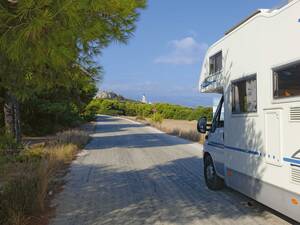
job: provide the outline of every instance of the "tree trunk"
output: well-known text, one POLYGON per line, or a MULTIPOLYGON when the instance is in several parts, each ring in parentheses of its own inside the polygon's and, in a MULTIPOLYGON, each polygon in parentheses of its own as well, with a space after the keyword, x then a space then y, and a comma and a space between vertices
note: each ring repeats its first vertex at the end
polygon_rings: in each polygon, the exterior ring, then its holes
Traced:
POLYGON ((20 116, 20 109, 18 100, 15 97, 14 100, 14 120, 15 134, 15 138, 17 143, 21 143, 21 133, 20 116))
POLYGON ((15 135, 15 130, 14 123, 15 125, 14 118, 14 105, 11 96, 8 92, 6 92, 5 97, 4 111, 5 127, 6 132, 14 137, 15 135))
POLYGON ((6 92, 5 99, 4 110, 5 124, 6 132, 13 136, 16 140, 18 144, 19 143, 21 142, 21 132, 20 119, 20 115, 19 104, 15 96, 8 92, 6 92))

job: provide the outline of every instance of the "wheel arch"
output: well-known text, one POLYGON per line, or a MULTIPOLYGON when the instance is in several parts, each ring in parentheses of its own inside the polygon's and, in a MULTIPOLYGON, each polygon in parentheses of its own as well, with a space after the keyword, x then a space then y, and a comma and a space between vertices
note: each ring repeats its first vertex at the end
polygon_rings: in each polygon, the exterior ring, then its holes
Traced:
POLYGON ((214 161, 210 153, 208 152, 204 152, 203 159, 205 163, 205 159, 208 157, 211 157, 214 164, 214 161))
POLYGON ((216 172, 218 175, 219 176, 224 179, 224 174, 219 171, 219 167, 217 167, 216 163, 212 156, 209 152, 204 152, 203 158, 203 162, 205 165, 205 161, 207 157, 210 157, 212 160, 213 165, 216 171, 216 172))

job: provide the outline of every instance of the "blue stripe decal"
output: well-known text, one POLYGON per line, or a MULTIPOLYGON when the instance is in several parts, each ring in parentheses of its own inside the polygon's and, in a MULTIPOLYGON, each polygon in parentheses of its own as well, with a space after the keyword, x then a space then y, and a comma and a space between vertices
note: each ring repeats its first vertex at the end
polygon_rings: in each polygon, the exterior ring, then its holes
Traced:
POLYGON ((300 165, 300 160, 299 159, 287 158, 286 157, 282 159, 284 160, 284 161, 295 164, 300 165))
POLYGON ((209 145, 219 148, 222 148, 223 150, 224 146, 225 145, 215 142, 208 142, 208 146, 209 145))
POLYGON ((237 151, 250 154, 256 155, 260 155, 260 153, 256 151, 251 150, 247 150, 239 148, 228 146, 224 146, 227 148, 234 151, 237 151))
MULTIPOLYGON (((215 142, 208 142, 208 146, 209 145, 219 148, 223 148, 225 147, 230 150, 246 153, 256 155, 261 155, 261 153, 256 151, 251 150, 247 150, 239 148, 229 146, 225 145, 215 142)), ((292 164, 299 165, 300 165, 300 159, 290 158, 285 157, 282 159, 286 162, 288 162, 292 164)))

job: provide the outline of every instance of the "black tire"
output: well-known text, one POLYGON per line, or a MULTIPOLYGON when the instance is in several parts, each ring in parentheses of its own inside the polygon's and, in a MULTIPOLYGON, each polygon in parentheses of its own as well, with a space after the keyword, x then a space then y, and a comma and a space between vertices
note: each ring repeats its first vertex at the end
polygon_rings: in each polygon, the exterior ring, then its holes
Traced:
POLYGON ((206 184, 209 189, 215 191, 223 189, 225 185, 223 179, 217 175, 213 162, 213 161, 210 155, 207 155, 204 159, 204 175, 206 184))

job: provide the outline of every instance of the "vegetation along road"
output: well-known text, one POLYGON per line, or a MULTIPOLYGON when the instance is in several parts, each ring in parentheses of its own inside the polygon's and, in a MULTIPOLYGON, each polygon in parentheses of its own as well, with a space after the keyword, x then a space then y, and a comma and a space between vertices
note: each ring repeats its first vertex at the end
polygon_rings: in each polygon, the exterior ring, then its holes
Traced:
POLYGON ((54 225, 94 225, 99 224, 114 225, 118 224, 125 225, 154 224, 243 224, 290 224, 285 220, 281 218, 269 209, 255 202, 249 203, 249 199, 235 191, 227 189, 219 192, 212 192, 206 188, 202 172, 202 158, 201 145, 189 142, 160 132, 152 128, 115 117, 99 116, 96 131, 91 142, 72 165, 64 189, 53 202, 57 205, 56 215, 49 224, 54 225))

